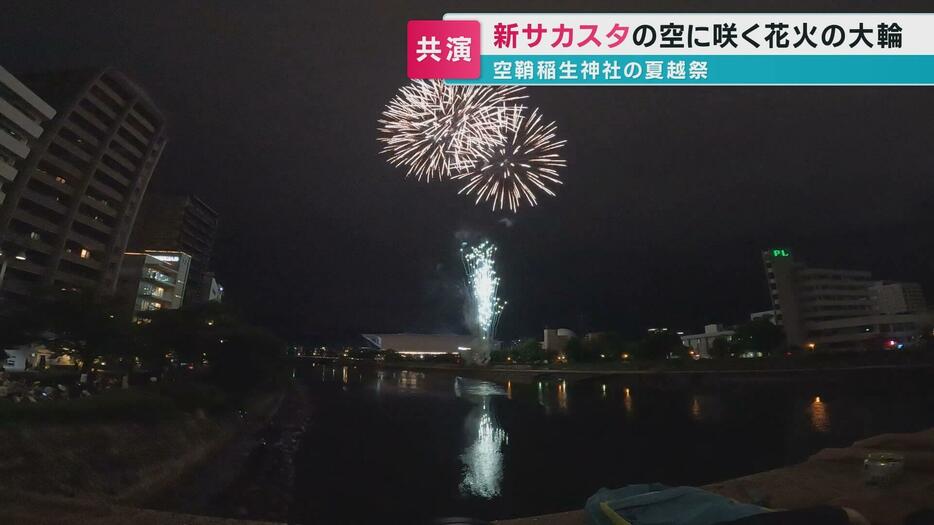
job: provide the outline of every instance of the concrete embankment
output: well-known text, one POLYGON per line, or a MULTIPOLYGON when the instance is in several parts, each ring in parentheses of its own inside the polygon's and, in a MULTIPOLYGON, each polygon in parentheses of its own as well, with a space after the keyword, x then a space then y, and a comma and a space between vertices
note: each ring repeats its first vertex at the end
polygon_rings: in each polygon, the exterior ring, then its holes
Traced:
MULTIPOLYGON (((909 516, 915 515, 918 523, 934 523, 934 461, 934 428, 920 433, 902 434, 886 434, 859 441, 847 448, 822 450, 803 463, 707 485, 703 488, 742 502, 752 503, 778 509, 796 509, 824 505, 853 508, 875 525, 903 525, 909 516), (893 452, 904 457, 904 473, 890 485, 868 485, 863 470, 863 461, 870 452, 893 452)), ((588 521, 584 512, 579 510, 562 513, 499 521, 498 525, 585 525, 588 521)))

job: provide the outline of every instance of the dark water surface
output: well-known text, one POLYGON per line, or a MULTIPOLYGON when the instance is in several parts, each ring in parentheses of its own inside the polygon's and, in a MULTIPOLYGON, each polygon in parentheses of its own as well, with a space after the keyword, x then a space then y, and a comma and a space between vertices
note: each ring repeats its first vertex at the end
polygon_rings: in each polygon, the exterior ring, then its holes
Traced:
POLYGON ((787 383, 737 387, 667 389, 643 387, 625 377, 570 382, 557 377, 530 384, 499 385, 443 373, 316 364, 298 369, 296 379, 308 387, 312 412, 295 460, 295 492, 289 515, 297 523, 422 523, 439 516, 470 516, 489 519, 539 514, 581 508, 587 497, 602 486, 615 487, 638 482, 699 485, 799 462, 823 447, 848 445, 857 439, 884 432, 913 431, 934 426, 934 395, 922 389, 867 389, 861 384, 820 388, 787 383))

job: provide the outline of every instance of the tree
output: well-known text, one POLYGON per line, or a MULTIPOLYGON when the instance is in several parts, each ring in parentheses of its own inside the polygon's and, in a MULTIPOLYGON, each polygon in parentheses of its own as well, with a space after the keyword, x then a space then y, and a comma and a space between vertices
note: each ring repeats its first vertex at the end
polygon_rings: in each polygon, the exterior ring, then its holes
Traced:
POLYGON ((665 359, 671 357, 675 357, 682 358, 687 356, 688 348, 684 346, 680 338, 676 333, 666 330, 661 330, 648 333, 639 344, 638 351, 638 357, 643 359, 654 360, 665 359))
POLYGON ((9 349, 40 340, 48 330, 50 321, 46 307, 59 297, 48 290, 39 290, 29 296, 21 303, 4 303, 0 312, 0 348, 9 349))
POLYGON ((718 336, 713 341, 709 353, 710 357, 720 359, 730 357, 731 351, 731 344, 724 336, 718 336))
POLYGON ((533 363, 545 360, 545 354, 541 347, 541 345, 536 339, 526 339, 517 345, 511 352, 515 361, 523 363, 533 363))
POLYGON ((575 336, 569 339, 565 348, 565 353, 569 361, 574 362, 588 362, 593 360, 593 356, 589 347, 589 345, 585 345, 581 338, 575 336))
POLYGON ((64 291, 49 295, 40 300, 33 310, 37 323, 44 328, 36 337, 52 349, 62 352, 73 352, 81 361, 82 382, 86 380, 96 358, 117 357, 126 355, 132 341, 132 326, 121 304, 110 299, 102 299, 89 292, 64 291))
POLYGON ((251 326, 240 326, 229 332, 208 356, 210 364, 210 376, 217 385, 229 391, 242 394, 274 379, 281 368, 287 345, 269 332, 263 329, 251 326))
POLYGON ((231 333, 244 325, 236 314, 227 306, 217 303, 208 303, 184 307, 176 310, 163 310, 150 313, 143 329, 146 342, 146 358, 150 365, 163 367, 167 364, 165 356, 172 355, 176 361, 186 363, 201 363, 206 354, 212 353, 225 338, 229 338, 231 333))
POLYGON ((610 331, 589 336, 584 342, 589 348, 588 354, 594 359, 613 360, 618 360, 623 353, 627 353, 626 348, 627 344, 622 335, 616 332, 610 331))
POLYGON ((760 318, 748 322, 737 327, 732 341, 732 353, 760 352, 764 355, 769 355, 780 349, 785 339, 783 331, 780 327, 775 325, 769 320, 760 318))

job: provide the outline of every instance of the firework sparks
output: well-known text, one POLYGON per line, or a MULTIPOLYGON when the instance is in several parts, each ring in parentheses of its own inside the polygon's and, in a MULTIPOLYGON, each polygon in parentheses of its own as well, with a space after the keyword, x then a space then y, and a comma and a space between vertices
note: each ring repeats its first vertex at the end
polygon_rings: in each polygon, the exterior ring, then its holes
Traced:
POLYGON ((556 196, 550 185, 562 184, 558 170, 567 165, 558 152, 565 144, 566 140, 556 140, 557 127, 554 122, 544 123, 537 108, 528 116, 524 115, 523 108, 516 106, 514 110, 502 112, 511 123, 503 127, 502 140, 493 146, 484 149, 471 169, 463 170, 453 175, 452 179, 466 179, 466 183, 459 192, 467 195, 476 194, 475 204, 490 202, 493 210, 509 208, 514 214, 524 201, 531 206, 537 206, 536 192, 541 192, 550 196, 556 196))
POLYGON ((439 80, 417 80, 401 88, 398 94, 390 101, 379 120, 379 141, 384 144, 383 151, 391 165, 407 169, 406 176, 414 176, 418 181, 449 178, 454 172, 464 170, 473 165, 481 152, 504 140, 504 131, 508 131, 508 124, 504 124, 502 112, 509 104, 524 98, 521 87, 505 86, 448 85, 439 80))
POLYGON ((497 323, 504 307, 505 303, 501 302, 497 294, 499 283, 499 279, 495 270, 495 260, 496 246, 490 242, 485 241, 473 247, 464 242, 461 248, 461 254, 467 276, 467 281, 474 314, 477 334, 481 340, 486 344, 490 343, 495 333, 497 323))

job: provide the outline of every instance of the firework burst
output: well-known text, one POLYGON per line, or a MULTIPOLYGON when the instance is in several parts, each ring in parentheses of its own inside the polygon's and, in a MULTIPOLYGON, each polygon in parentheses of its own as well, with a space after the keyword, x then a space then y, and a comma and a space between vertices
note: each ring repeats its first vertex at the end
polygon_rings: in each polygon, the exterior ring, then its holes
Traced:
POLYGON ((382 151, 393 166, 407 169, 406 177, 414 176, 418 181, 450 178, 453 173, 467 169, 475 164, 481 152, 504 140, 504 133, 510 128, 502 116, 503 108, 523 98, 521 87, 503 86, 448 85, 439 80, 417 80, 401 88, 399 92, 388 104, 379 120, 379 141, 384 145, 382 151))
POLYGON ((486 344, 490 343, 494 335, 499 318, 505 305, 498 297, 499 278, 495 270, 495 260, 496 246, 487 240, 477 245, 471 246, 464 242, 461 248, 461 254, 466 273, 472 309, 477 336, 486 344))
POLYGON ((562 184, 558 170, 567 165, 558 152, 565 144, 566 140, 557 140, 556 134, 557 128, 554 122, 544 123, 542 117, 537 108, 527 117, 522 107, 514 106, 514 111, 501 111, 508 123, 503 126, 500 142, 484 148, 473 165, 454 174, 453 179, 467 179, 459 194, 476 195, 474 203, 489 202, 493 210, 509 208, 514 214, 524 201, 535 207, 538 202, 536 193, 541 192, 550 196, 556 196, 551 186, 562 184))

